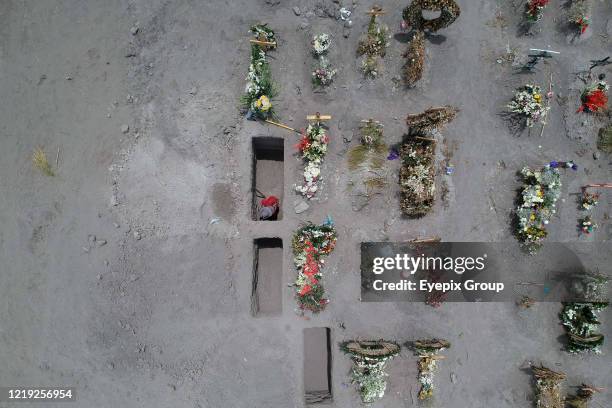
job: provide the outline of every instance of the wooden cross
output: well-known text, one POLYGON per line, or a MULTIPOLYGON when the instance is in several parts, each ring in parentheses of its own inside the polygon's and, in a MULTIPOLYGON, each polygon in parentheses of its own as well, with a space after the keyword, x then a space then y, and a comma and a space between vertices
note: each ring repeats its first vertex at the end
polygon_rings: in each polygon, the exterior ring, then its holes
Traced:
POLYGON ((322 115, 318 112, 317 112, 313 115, 307 115, 306 119, 309 121, 315 121, 317 122, 331 120, 333 116, 329 115, 322 115))
POLYGON ((275 42, 264 41, 256 39, 250 39, 250 42, 258 45, 267 46, 274 48, 278 44, 274 41, 275 42))
POLYGON ((366 13, 370 15, 373 17, 375 17, 379 15, 383 15, 387 13, 381 8, 383 7, 377 6, 373 6, 371 10, 366 13))
POLYGON ((264 119, 265 122, 278 127, 295 132, 296 133, 301 133, 300 131, 294 128, 288 126, 281 123, 277 122, 267 119, 264 119))
POLYGON ((583 191, 587 189, 588 188, 612 188, 612 183, 593 183, 595 184, 590 184, 586 185, 583 187, 582 188, 583 191))

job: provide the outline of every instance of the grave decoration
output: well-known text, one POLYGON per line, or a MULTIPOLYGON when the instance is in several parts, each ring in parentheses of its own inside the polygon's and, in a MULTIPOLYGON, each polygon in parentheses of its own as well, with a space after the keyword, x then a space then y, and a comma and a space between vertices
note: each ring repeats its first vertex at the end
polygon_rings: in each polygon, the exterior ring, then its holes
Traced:
POLYGON ((437 365, 437 361, 445 358, 439 354, 441 351, 450 347, 450 342, 439 339, 424 339, 415 341, 409 344, 414 351, 415 355, 419 357, 418 368, 418 380, 421 387, 418 394, 418 398, 421 400, 429 399, 433 396, 434 388, 434 384, 433 380, 437 365))
POLYGON ((436 141, 431 136, 432 132, 442 127, 456 116, 458 110, 451 106, 442 106, 444 107, 431 108, 420 114, 408 115, 407 122, 409 133, 400 150, 401 163, 400 176, 400 209, 403 214, 410 217, 421 217, 427 214, 433 206, 435 197, 435 151, 436 141))
POLYGON ((600 195, 599 193, 591 193, 587 191, 590 188, 612 188, 612 184, 608 183, 598 183, 596 184, 589 184, 583 187, 582 188, 582 194, 580 200, 582 210, 586 212, 584 216, 578 220, 580 230, 585 234, 589 234, 595 230, 598 226, 592 219, 591 213, 595 206, 597 206, 600 195))
POLYGON ((581 95, 581 105, 578 110, 578 112, 595 113, 600 113, 608 109, 608 97, 607 92, 609 88, 608 84, 604 81, 601 81, 596 84, 590 86, 584 89, 581 95))
POLYGON ((561 181, 558 166, 553 164, 558 162, 552 162, 537 171, 525 166, 520 173, 523 181, 523 185, 520 191, 519 205, 515 212, 517 221, 517 237, 527 251, 533 255, 540 248, 547 235, 546 226, 556 211, 556 204, 561 192, 561 181))
POLYGON ((539 86, 528 84, 519 88, 518 88, 513 99, 507 106, 511 114, 522 120, 524 120, 527 127, 532 127, 537 123, 545 123, 545 119, 550 108, 544 104, 544 97, 539 86))
POLYGON ((560 316, 562 323, 566 330, 568 337, 567 351, 571 353, 591 352, 600 353, 604 339, 604 335, 597 332, 600 324, 598 317, 601 311, 608 307, 607 294, 607 285, 609 281, 609 277, 601 273, 593 272, 584 272, 571 277, 570 284, 570 289, 573 296, 577 301, 564 303, 560 316))
POLYGON ((389 31, 386 25, 379 24, 376 20, 379 15, 386 14, 381 7, 376 5, 367 13, 371 16, 366 33, 362 37, 359 41, 357 51, 358 56, 364 56, 360 67, 366 77, 376 78, 380 72, 380 60, 385 56, 388 45, 389 31))
POLYGON ((301 312, 308 310, 314 313, 324 310, 329 300, 325 298, 325 291, 321 281, 323 277, 322 270, 326 258, 334 249, 337 239, 337 235, 333 222, 329 219, 323 225, 316 225, 308 223, 300 227, 294 234, 292 244, 294 263, 298 272, 295 283, 296 299, 301 312))
POLYGON ((385 392, 387 383, 386 378, 388 375, 385 370, 387 362, 394 357, 399 354, 401 347, 396 343, 391 341, 379 340, 354 340, 344 342, 340 344, 340 349, 350 356, 353 363, 351 371, 351 382, 358 386, 361 398, 364 403, 371 403, 383 397, 385 392))
POLYGON ((603 390, 583 383, 579 386, 577 391, 575 395, 567 397, 565 400, 568 408, 588 408, 589 402, 593 397, 596 392, 600 392, 603 390))
POLYGON ((527 21, 532 22, 537 22, 542 18, 544 10, 549 4, 549 0, 528 0, 526 4, 526 8, 525 13, 527 21))
POLYGON ((589 234, 593 232, 598 226, 597 224, 593 222, 592 217, 589 215, 585 215, 585 216, 579 219, 579 225, 581 232, 585 234, 589 234))
POLYGON ((364 187, 362 192, 360 193, 369 199, 380 191, 387 184, 386 173, 382 171, 386 161, 388 147, 384 142, 383 129, 383 125, 379 122, 370 119, 368 120, 363 120, 360 129, 361 133, 360 144, 350 149, 348 153, 348 169, 359 175, 364 187))
POLYGON ((561 393, 561 382, 565 380, 566 376, 565 373, 557 372, 550 370, 542 365, 539 367, 531 367, 535 382, 535 406, 538 408, 564 408, 564 399, 561 393))
POLYGON ((425 55, 425 31, 434 32, 447 27, 455 21, 460 16, 460 8, 454 0, 413 0, 410 5, 404 8, 402 15, 403 19, 402 24, 402 28, 409 28, 414 31, 413 36, 404 55, 407 61, 404 67, 404 80, 407 86, 413 86, 417 81, 421 79, 424 69, 425 55), (423 15, 423 10, 432 11, 439 11, 441 15, 437 18, 431 19, 425 19, 423 15))
POLYGON ((246 78, 247 83, 245 89, 245 93, 241 98, 241 103, 243 107, 247 112, 247 119, 267 119, 274 116, 274 112, 272 100, 277 94, 276 86, 272 80, 271 76, 271 72, 267 58, 266 53, 268 49, 275 48, 277 44, 274 31, 265 24, 259 24, 251 27, 250 32, 256 37, 250 40, 251 44, 251 61, 248 74, 246 78))
POLYGON ((607 126, 600 128, 598 135, 597 148, 602 151, 609 154, 612 153, 612 124, 607 126))
POLYGON ((303 181, 302 185, 296 185, 295 190, 303 196, 309 199, 313 198, 318 190, 319 186, 321 167, 323 160, 327 153, 329 140, 326 129, 322 122, 332 118, 328 115, 322 115, 318 114, 306 116, 309 123, 306 129, 302 131, 300 141, 296 146, 300 153, 305 164, 303 175, 303 181))
POLYGON ((568 22, 570 26, 575 27, 578 32, 582 34, 586 31, 590 24, 590 20, 591 10, 590 0, 572 0, 568 13, 568 22))
POLYGON ((601 352, 601 347, 604 341, 604 335, 598 332, 599 325, 601 324, 598 318, 600 312, 608 306, 608 302, 569 302, 564 304, 561 314, 561 321, 566 330, 568 337, 567 351, 571 353, 592 352, 598 354, 601 352))
POLYGON ((332 83, 333 79, 337 72, 331 65, 327 57, 327 53, 331 44, 331 37, 327 34, 323 33, 314 36, 312 43, 313 47, 313 52, 318 61, 312 73, 312 80, 314 85, 321 87, 326 86, 332 83))
POLYGON ((407 86, 413 86, 416 82, 422 78, 425 60, 425 39, 423 31, 417 31, 414 35, 408 46, 408 48, 404 56, 406 59, 406 63, 404 67, 404 80, 407 86))

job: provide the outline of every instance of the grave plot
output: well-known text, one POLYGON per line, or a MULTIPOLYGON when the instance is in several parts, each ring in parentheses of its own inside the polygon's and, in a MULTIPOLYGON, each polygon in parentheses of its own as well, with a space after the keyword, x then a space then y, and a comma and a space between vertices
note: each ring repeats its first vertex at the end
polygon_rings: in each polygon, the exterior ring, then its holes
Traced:
POLYGON ((304 386, 305 400, 306 404, 313 404, 331 402, 332 398, 331 377, 331 346, 330 329, 323 327, 316 327, 303 329, 304 347, 304 386))
POLYGON ((282 208, 284 184, 284 141, 282 138, 266 137, 254 137, 252 144, 253 165, 252 188, 253 192, 252 201, 252 219, 257 221, 263 219, 272 221, 282 219, 282 208), (271 197, 275 197, 279 203, 277 211, 271 216, 263 217, 262 208, 271 197))
POLYGON ((251 306, 251 314, 254 316, 269 316, 280 315, 282 311, 282 293, 283 245, 281 238, 259 238, 254 241, 254 259, 252 283, 251 306))

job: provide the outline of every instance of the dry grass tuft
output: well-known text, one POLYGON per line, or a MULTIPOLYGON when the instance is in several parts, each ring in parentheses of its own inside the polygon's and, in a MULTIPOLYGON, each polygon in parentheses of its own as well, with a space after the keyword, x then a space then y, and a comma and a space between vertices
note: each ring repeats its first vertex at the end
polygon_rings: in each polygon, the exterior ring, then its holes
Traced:
POLYGON ((50 165, 47 158, 46 154, 42 148, 38 147, 34 151, 32 158, 34 166, 43 172, 46 176, 56 176, 50 165))

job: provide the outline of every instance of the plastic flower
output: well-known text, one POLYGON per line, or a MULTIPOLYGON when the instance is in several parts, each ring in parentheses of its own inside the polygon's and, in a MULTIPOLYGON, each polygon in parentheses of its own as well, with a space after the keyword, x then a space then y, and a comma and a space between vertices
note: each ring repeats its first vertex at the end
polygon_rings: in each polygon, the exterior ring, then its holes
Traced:
POLYGON ((256 102, 255 107, 259 110, 263 112, 267 112, 271 107, 272 105, 269 99, 266 95, 262 95, 256 102))

